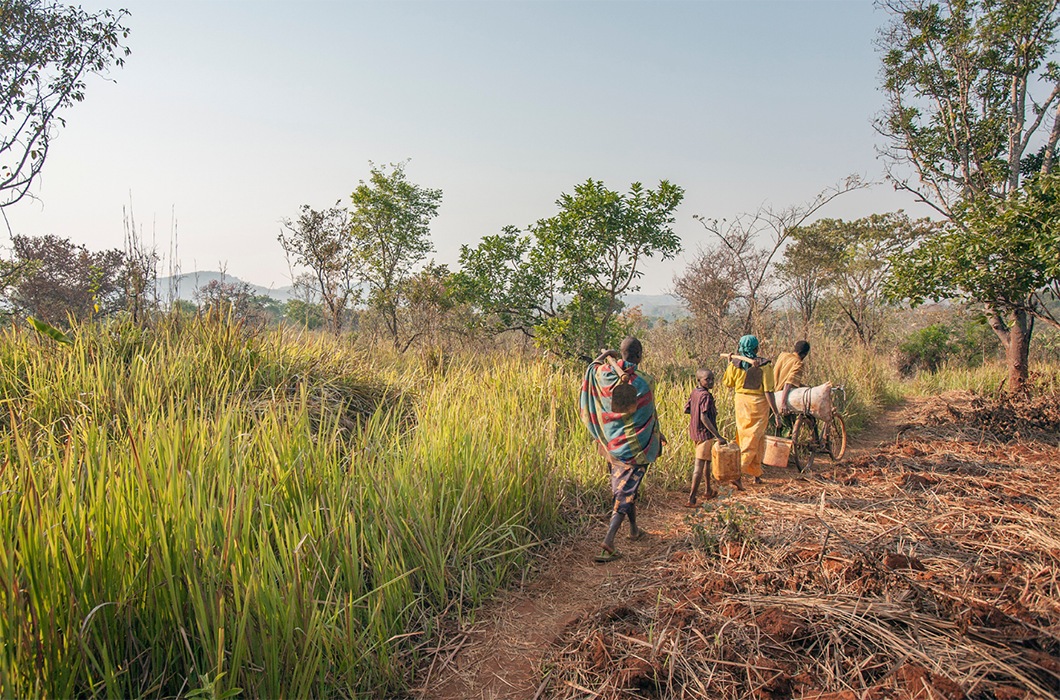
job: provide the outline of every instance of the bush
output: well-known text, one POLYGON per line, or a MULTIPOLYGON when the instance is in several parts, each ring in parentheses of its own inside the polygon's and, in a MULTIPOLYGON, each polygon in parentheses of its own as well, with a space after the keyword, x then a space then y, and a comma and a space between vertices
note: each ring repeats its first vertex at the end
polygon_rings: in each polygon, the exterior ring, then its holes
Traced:
POLYGON ((899 372, 904 376, 911 376, 921 371, 935 372, 957 349, 950 339, 952 331, 947 325, 936 323, 913 333, 898 346, 897 365, 899 372))

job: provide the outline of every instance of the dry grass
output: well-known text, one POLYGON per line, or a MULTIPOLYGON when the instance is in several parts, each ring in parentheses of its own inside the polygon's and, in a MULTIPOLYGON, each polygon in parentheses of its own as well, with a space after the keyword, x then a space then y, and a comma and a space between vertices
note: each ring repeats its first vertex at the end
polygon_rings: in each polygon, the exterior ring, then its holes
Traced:
POLYGON ((905 429, 901 438, 830 472, 738 495, 741 503, 758 510, 754 543, 724 541, 717 555, 704 554, 691 536, 676 544, 613 605, 595 610, 570 625, 543 666, 540 697, 559 698, 861 698, 1051 698, 1060 693, 1060 531, 1060 473, 1055 444, 1001 444, 987 437, 982 428, 948 422, 936 412, 935 426, 905 429))

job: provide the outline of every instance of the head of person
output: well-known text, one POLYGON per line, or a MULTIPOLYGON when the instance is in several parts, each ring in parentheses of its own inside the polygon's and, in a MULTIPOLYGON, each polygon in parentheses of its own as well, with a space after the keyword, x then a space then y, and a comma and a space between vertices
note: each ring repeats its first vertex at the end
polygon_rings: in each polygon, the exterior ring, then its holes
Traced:
POLYGON ((739 339, 738 354, 750 358, 755 358, 757 350, 759 346, 759 341, 755 335, 744 335, 739 339))
POLYGON ((622 340, 619 350, 623 360, 636 364, 641 363, 643 350, 641 342, 635 337, 628 336, 622 340))
MULTIPOLYGON (((740 338, 738 346, 738 354, 749 359, 753 359, 757 357, 756 352, 759 346, 759 342, 756 336, 752 335, 745 335, 740 338)), ((743 361, 739 361, 738 365, 741 369, 746 370, 752 366, 748 363, 743 361)))
POLYGON ((697 385, 701 388, 709 391, 715 385, 715 377, 713 372, 707 368, 699 368, 696 373, 697 385))
POLYGON ((805 357, 809 354, 810 350, 810 345, 806 340, 801 340, 796 343, 794 347, 794 351, 801 359, 805 359, 805 357))

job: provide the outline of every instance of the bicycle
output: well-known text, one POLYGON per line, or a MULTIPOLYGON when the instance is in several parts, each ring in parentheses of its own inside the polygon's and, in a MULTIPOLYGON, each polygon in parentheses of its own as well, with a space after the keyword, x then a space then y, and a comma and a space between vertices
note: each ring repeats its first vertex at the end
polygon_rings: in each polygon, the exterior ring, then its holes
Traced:
POLYGON ((832 411, 830 420, 826 422, 808 413, 802 413, 796 418, 791 434, 792 445, 791 456, 795 466, 800 472, 810 470, 817 453, 827 453, 833 464, 840 461, 844 456, 847 444, 847 432, 841 412, 845 406, 846 399, 844 387, 840 386, 831 388, 832 411))
MULTIPOLYGON (((841 413, 845 406, 846 399, 844 387, 831 387, 831 400, 832 406, 831 417, 827 422, 811 414, 808 409, 797 414, 794 419, 789 436, 791 441, 789 460, 801 473, 811 469, 815 456, 819 453, 827 454, 833 464, 839 461, 844 457, 847 444, 847 434, 844 420, 841 413)), ((776 435, 780 436, 785 428, 771 417, 771 424, 776 435)))

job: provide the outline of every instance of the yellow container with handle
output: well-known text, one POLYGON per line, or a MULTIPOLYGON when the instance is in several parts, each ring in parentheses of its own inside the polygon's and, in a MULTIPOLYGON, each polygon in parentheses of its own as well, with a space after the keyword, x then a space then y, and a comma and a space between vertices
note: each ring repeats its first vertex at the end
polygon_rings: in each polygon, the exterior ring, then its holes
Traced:
POLYGON ((732 441, 724 445, 715 442, 712 448, 712 474, 715 480, 719 482, 735 481, 740 478, 741 474, 740 447, 732 441))

